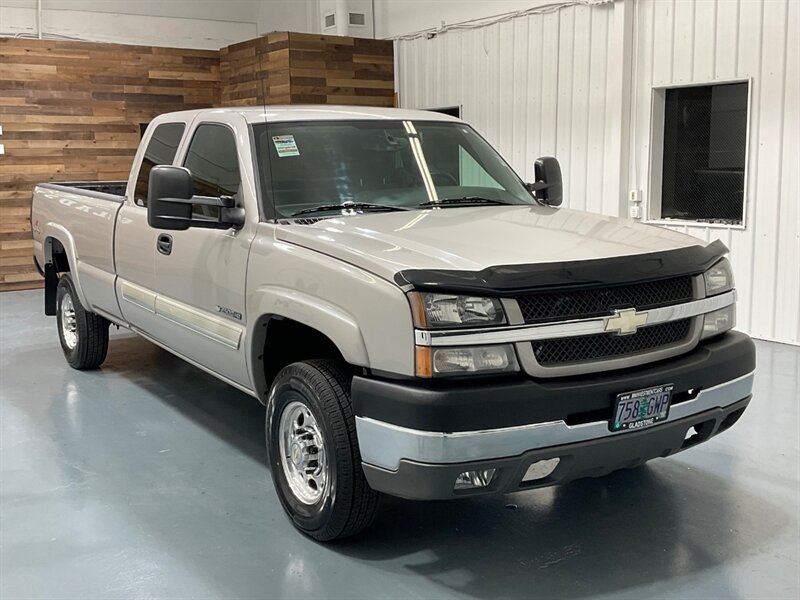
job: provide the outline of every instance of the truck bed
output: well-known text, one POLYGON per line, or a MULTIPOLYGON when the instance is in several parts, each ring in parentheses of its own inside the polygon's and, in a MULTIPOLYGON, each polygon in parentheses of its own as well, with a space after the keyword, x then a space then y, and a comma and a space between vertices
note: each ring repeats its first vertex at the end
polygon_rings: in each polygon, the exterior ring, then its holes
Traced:
POLYGON ((113 316, 119 313, 114 290, 115 271, 114 266, 114 230, 116 218, 125 198, 126 182, 114 181, 98 182, 60 182, 39 184, 34 188, 31 211, 31 224, 34 242, 34 257, 41 270, 51 260, 54 244, 51 240, 56 240, 56 251, 65 253, 72 268, 72 275, 81 303, 90 310, 113 316))

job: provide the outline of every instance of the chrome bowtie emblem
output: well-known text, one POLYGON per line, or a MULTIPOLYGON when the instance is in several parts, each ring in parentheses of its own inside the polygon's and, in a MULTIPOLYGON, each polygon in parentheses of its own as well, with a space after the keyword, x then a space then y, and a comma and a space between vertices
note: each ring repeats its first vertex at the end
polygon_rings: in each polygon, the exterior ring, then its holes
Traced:
POLYGON ((628 309, 616 310, 614 316, 608 318, 605 327, 605 332, 614 332, 620 335, 626 335, 635 333, 640 326, 644 325, 647 321, 648 313, 644 312, 639 313, 633 307, 628 309))

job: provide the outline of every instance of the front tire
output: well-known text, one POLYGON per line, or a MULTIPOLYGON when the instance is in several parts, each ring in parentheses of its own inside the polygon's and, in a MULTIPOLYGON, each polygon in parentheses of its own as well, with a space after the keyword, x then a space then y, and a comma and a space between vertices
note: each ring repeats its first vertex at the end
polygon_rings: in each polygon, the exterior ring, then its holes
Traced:
POLYGON ((80 370, 96 369, 103 363, 107 355, 109 340, 109 321, 102 317, 86 310, 80 303, 70 274, 66 273, 61 276, 58 282, 56 300, 57 310, 56 314, 60 341, 65 358, 71 367, 80 370))
POLYGON ((291 364, 278 373, 271 392, 266 415, 266 433, 272 479, 282 505, 297 529, 316 540, 326 542, 358 534, 372 523, 377 513, 380 495, 369 487, 363 473, 350 397, 351 376, 344 365, 330 360, 315 360, 291 364))

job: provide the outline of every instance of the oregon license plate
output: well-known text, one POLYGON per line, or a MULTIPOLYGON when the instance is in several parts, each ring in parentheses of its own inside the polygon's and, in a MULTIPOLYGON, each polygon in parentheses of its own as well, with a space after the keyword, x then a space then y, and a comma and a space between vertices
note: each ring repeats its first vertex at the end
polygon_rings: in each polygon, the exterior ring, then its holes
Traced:
POLYGON ((610 431, 634 430, 644 428, 666 419, 668 415, 674 384, 665 384, 649 388, 619 394, 615 400, 613 416, 609 424, 610 431))

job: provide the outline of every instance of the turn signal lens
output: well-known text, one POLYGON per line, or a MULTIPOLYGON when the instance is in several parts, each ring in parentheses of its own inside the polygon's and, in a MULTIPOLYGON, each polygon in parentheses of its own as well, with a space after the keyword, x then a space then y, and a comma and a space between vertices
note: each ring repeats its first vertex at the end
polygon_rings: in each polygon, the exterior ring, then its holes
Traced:
POLYGON ((432 351, 431 347, 425 346, 415 346, 415 369, 417 377, 426 378, 431 378, 433 374, 432 371, 432 351))

